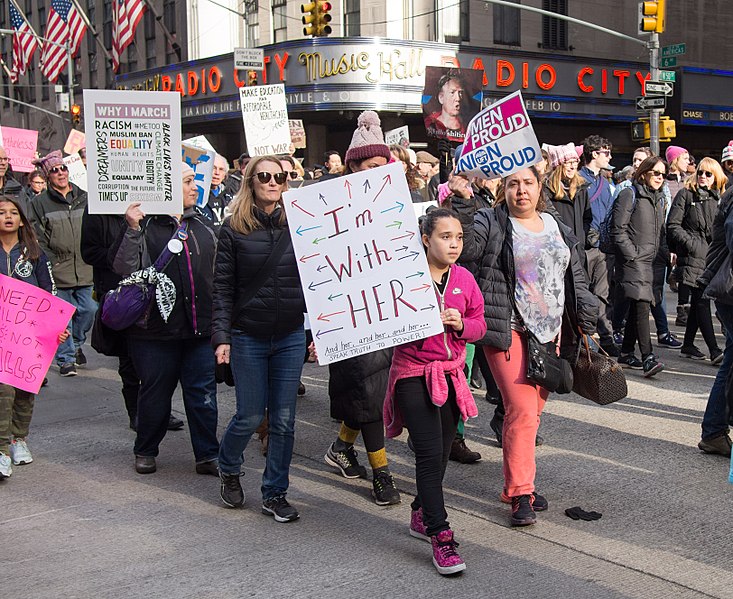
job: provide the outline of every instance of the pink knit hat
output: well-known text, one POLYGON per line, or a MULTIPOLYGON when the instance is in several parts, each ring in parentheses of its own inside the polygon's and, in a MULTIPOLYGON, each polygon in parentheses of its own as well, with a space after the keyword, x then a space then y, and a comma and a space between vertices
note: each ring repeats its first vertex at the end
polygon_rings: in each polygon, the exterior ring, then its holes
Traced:
POLYGON ((561 146, 554 146, 550 145, 546 146, 552 169, 571 160, 578 160, 578 157, 574 143, 569 143, 561 146))
POLYGON ((378 114, 373 111, 365 111, 358 116, 357 128, 353 135, 351 143, 345 155, 345 162, 354 161, 360 161, 378 156, 384 157, 388 161, 392 158, 389 147, 385 143, 380 120, 378 114))
POLYGON ((48 176, 50 169, 56 166, 64 164, 61 150, 54 150, 45 156, 33 161, 33 164, 39 167, 43 171, 46 176, 48 176))
POLYGON ((690 154, 686 149, 679 146, 669 145, 665 152, 665 155, 667 163, 670 164, 680 156, 683 154, 690 154))
POLYGON ((732 139, 724 149, 723 148, 722 154, 721 163, 728 161, 733 161, 733 141, 732 139))

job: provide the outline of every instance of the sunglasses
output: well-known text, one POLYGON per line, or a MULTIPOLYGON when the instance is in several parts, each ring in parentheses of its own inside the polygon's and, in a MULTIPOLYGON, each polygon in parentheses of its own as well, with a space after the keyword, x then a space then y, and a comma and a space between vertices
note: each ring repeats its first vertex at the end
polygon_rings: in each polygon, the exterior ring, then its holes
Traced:
POLYGON ((609 156, 611 155, 611 151, 609 150, 598 150, 597 152, 600 154, 605 154, 603 155, 609 156))
POLYGON ((273 174, 265 171, 256 173, 256 177, 261 184, 268 184, 274 176, 275 183, 279 185, 283 185, 287 181, 288 173, 282 172, 273 174))
POLYGON ((289 171, 287 173, 290 179, 297 179, 299 175, 297 171, 289 171))
POLYGON ((650 175, 654 177, 656 176, 660 176, 662 177, 666 175, 665 171, 653 170, 649 171, 648 171, 650 175))
POLYGON ((51 174, 56 174, 60 172, 67 172, 69 168, 65 165, 58 165, 51 168, 47 171, 51 174))
POLYGON ((714 175, 712 172, 704 170, 698 170, 697 172, 697 176, 700 177, 714 178, 714 175))

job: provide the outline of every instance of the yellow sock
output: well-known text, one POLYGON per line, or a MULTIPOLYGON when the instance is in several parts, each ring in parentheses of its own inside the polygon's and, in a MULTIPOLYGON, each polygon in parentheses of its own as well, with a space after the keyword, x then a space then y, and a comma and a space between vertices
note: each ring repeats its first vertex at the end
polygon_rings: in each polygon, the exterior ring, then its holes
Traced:
POLYGON ((350 446, 354 444, 358 436, 360 431, 352 429, 342 422, 338 436, 338 439, 347 445, 350 446))
POLYGON ((386 450, 387 449, 383 448, 375 452, 368 452, 368 459, 371 466, 373 470, 387 467, 388 463, 386 454, 386 450))

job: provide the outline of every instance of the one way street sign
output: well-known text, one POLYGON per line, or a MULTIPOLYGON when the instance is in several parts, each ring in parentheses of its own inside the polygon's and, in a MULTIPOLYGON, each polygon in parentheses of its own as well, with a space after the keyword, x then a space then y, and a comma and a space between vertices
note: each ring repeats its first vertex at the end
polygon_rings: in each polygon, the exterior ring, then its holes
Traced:
POLYGON ((667 96, 672 96, 673 94, 674 88, 672 84, 668 82, 656 81, 648 80, 650 81, 646 81, 645 88, 646 94, 651 94, 667 96))
POLYGON ((662 109, 662 110, 666 108, 666 97, 663 96, 659 97, 648 97, 640 96, 636 98, 636 108, 637 112, 645 112, 651 109, 662 109))

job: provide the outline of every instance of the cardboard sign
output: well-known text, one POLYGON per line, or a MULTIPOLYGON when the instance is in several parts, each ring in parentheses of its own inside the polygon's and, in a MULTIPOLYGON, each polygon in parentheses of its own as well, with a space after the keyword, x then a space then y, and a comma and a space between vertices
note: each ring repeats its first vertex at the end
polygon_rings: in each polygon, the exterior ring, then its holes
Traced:
POLYGON ((64 147, 64 153, 71 154, 78 153, 80 149, 85 148, 86 143, 85 140, 85 134, 77 129, 72 129, 70 132, 64 147))
POLYGON ((75 184, 83 190, 88 191, 87 180, 87 170, 78 152, 77 152, 63 158, 63 162, 68 168, 69 181, 75 184))
POLYGON ((108 90, 96 90, 84 89, 85 127, 90 134, 90 142, 87 146, 88 176, 88 205, 90 214, 124 214, 130 202, 141 202, 141 210, 147 214, 181 214, 183 209, 181 166, 181 137, 180 94, 171 92, 108 90))
POLYGON ((320 364, 326 364, 441 333, 440 308, 435 293, 402 165, 398 162, 381 167, 330 180, 284 193, 283 197, 314 338, 320 364))
POLYGON ((302 120, 297 120, 291 119, 289 122, 290 134, 292 143, 295 149, 302 149, 306 148, 306 132, 302 120))
POLYGON ((483 71, 479 70, 427 66, 425 72, 425 86, 422 99, 424 123, 428 137, 456 143, 463 143, 466 130, 466 124, 480 111, 483 94, 483 71))
POLYGON ((409 132, 409 126, 403 126, 398 128, 385 132, 385 143, 389 146, 394 145, 398 145, 406 149, 409 148, 410 143, 409 132))
POLYGON ((32 163, 36 156, 38 131, 3 126, 1 131, 2 139, 2 145, 6 152, 10 164, 15 172, 32 172, 37 167, 32 163))
POLYGON ((526 111, 521 92, 517 91, 482 110, 471 122, 468 127, 465 141, 456 162, 456 172, 487 179, 507 176, 517 171, 539 162, 542 158, 539 144, 526 111))
MULTIPOLYGON (((3 366, 0 370, 0 382, 35 394, 40 390, 42 383, 57 350, 59 334, 65 330, 75 311, 74 306, 59 298, 29 283, 0 274, 0 362, 3 366)), ((31 268, 29 262, 19 262, 15 269, 31 268)))
POLYGON ((194 181, 198 190, 197 205, 202 207, 208 202, 213 172, 215 153, 214 151, 200 148, 184 143, 182 146, 182 161, 186 163, 194 169, 195 174, 194 181))
POLYGON ((242 87, 239 89, 244 128, 249 156, 256 156, 285 154, 290 151, 291 141, 288 119, 285 89, 283 84, 242 87))
POLYGON ((183 139, 183 143, 196 147, 206 149, 215 152, 215 149, 204 135, 200 135, 184 140, 183 139))

